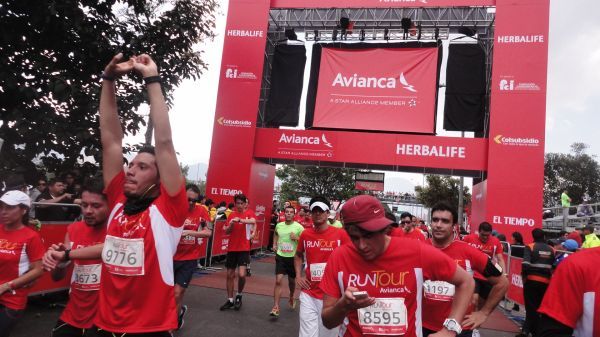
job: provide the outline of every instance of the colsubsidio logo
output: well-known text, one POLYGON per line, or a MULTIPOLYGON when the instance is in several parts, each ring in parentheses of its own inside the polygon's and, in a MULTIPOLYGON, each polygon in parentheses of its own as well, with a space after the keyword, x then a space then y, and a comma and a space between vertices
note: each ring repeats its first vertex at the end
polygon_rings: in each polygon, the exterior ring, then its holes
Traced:
POLYGON ((237 120, 227 119, 223 117, 219 117, 217 120, 218 124, 223 126, 242 127, 250 127, 252 126, 252 122, 247 120, 237 120))
POLYGON ((370 88, 391 89, 395 89, 399 81, 403 88, 412 92, 417 92, 413 85, 409 84, 404 75, 401 71, 397 82, 395 77, 369 77, 361 76, 355 73, 351 76, 345 76, 341 73, 338 73, 334 79, 332 85, 334 87, 338 86, 342 87, 359 88, 370 88))
POLYGON ((536 138, 521 138, 505 137, 502 135, 498 135, 493 138, 496 143, 501 145, 522 146, 538 146, 540 142, 540 140, 536 138))
POLYGON ((284 133, 282 133, 279 140, 279 143, 290 144, 305 144, 318 145, 322 144, 329 148, 333 148, 332 144, 327 140, 325 134, 322 134, 320 138, 315 136, 299 136, 294 133, 288 136, 284 133))

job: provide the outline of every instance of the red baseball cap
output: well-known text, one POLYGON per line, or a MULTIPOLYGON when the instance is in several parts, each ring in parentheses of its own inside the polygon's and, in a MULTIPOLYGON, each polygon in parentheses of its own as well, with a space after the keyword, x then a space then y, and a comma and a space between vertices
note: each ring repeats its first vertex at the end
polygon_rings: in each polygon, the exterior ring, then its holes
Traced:
POLYGON ((342 206, 341 215, 343 222, 347 224, 351 223, 368 232, 378 232, 394 222, 385 217, 385 211, 380 201, 374 197, 369 195, 360 195, 350 199, 342 206))

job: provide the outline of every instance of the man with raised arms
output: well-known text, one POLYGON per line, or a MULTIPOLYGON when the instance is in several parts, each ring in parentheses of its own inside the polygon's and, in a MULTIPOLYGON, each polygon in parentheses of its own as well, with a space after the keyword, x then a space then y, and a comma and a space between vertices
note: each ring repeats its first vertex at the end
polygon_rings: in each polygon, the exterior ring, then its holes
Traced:
MULTIPOLYGON (((499 266, 492 263, 491 258, 477 249, 455 238, 455 233, 458 228, 458 216, 455 209, 444 203, 439 203, 432 208, 431 226, 432 230, 431 242, 433 246, 450 257, 462 268, 472 275, 476 272, 484 276, 492 286, 490 293, 481 310, 472 312, 473 308, 469 307, 465 319, 462 323, 462 332, 457 336, 468 337, 473 336, 473 331, 483 324, 502 299, 508 288, 508 281, 499 266)), ((428 313, 423 318, 423 336, 427 336, 444 328, 444 318, 449 316, 454 298, 454 286, 446 282, 425 280, 424 289, 423 312, 428 313)))
POLYGON ((387 236, 392 220, 385 218, 385 210, 376 198, 366 195, 361 195, 350 199, 343 205, 341 212, 342 221, 352 243, 338 248, 330 257, 320 286, 324 293, 322 318, 325 326, 329 328, 342 324, 339 336, 396 336, 415 337, 421 335, 423 314, 421 310, 423 280, 445 281, 455 286, 456 290, 451 310, 445 320, 444 328, 431 336, 454 336, 460 332, 460 325, 474 289, 474 282, 470 275, 457 265, 455 261, 438 250, 419 241, 387 236))
POLYGON ((100 124, 103 155, 103 175, 110 212, 105 244, 62 252, 55 252, 43 262, 46 269, 54 269, 57 262, 73 259, 94 259, 101 256, 103 261, 98 303, 98 312, 94 322, 98 329, 98 336, 109 337, 116 335, 135 334, 139 336, 171 336, 170 331, 177 329, 177 313, 175 301, 173 259, 181 234, 187 207, 185 186, 173 144, 167 106, 162 92, 158 70, 154 61, 147 55, 136 56, 121 64, 122 54, 117 54, 104 69, 100 105, 100 124), (123 130, 117 112, 116 89, 115 80, 134 69, 144 78, 150 105, 150 117, 154 123, 155 148, 147 146, 141 149, 124 171, 122 150, 123 130))
POLYGON ((313 226, 304 230, 300 235, 294 261, 297 283, 301 287, 299 316, 300 320, 299 337, 332 337, 337 336, 339 328, 326 329, 322 322, 321 315, 323 304, 323 293, 319 287, 328 259, 332 252, 342 245, 350 241, 345 230, 331 226, 327 220, 329 213, 330 203, 326 198, 318 196, 311 199, 309 206, 311 211, 313 226), (304 261, 306 262, 305 275, 302 275, 301 269, 304 261))

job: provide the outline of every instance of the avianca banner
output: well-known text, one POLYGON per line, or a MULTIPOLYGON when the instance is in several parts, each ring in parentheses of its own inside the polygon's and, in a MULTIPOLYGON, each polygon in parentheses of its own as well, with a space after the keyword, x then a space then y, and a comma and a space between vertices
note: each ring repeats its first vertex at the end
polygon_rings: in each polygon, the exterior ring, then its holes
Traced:
POLYGON ((342 2, 337 0, 271 0, 271 8, 391 8, 414 7, 447 7, 470 6, 495 6, 496 0, 347 0, 342 2))
POLYGON ((393 166, 433 168, 478 171, 486 170, 487 150, 487 139, 477 138, 460 138, 417 135, 353 132, 341 131, 287 130, 265 128, 258 128, 255 140, 254 156, 258 158, 271 158, 313 161, 341 162, 393 166))
MULTIPOLYGON (((371 44, 361 44, 362 48, 354 44, 345 48, 322 47, 313 122, 312 127, 336 129, 349 129, 383 131, 422 133, 434 133, 438 69, 438 46, 434 43, 425 48, 407 48, 405 43, 402 48, 383 47, 373 48, 371 44)), ((393 44, 389 46, 399 46, 403 44, 393 44)))

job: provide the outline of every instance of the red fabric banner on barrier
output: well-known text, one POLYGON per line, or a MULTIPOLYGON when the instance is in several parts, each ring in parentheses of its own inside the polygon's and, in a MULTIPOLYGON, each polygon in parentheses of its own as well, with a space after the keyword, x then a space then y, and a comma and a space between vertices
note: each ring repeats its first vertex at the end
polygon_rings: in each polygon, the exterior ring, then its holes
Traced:
MULTIPOLYGON (((67 289, 70 287, 70 274, 72 269, 70 266, 68 273, 62 280, 56 281, 52 280, 50 273, 43 273, 41 277, 36 281, 34 283, 30 291, 30 295, 37 294, 42 294, 60 290, 67 289)), ((68 225, 71 223, 55 223, 51 224, 42 224, 40 234, 45 247, 49 248, 52 244, 63 243, 68 225)))
MULTIPOLYGON (((512 301, 521 305, 524 305, 523 289, 522 270, 522 258, 510 257, 508 281, 509 281, 509 288, 507 292, 506 297, 512 301)), ((505 261, 508 261, 508 255, 505 253, 503 254, 505 261)))
POLYGON ((273 158, 336 162, 362 163, 369 164, 414 167, 441 168, 468 170, 486 170, 486 153, 487 139, 477 138, 463 138, 394 134, 333 131, 263 129, 259 127, 256 136, 254 153, 255 157, 264 158, 273 158))
POLYGON ((212 247, 211 256, 218 256, 227 254, 227 250, 229 239, 229 235, 225 233, 223 227, 226 221, 216 221, 213 227, 213 242, 212 247))
POLYGON ((438 48, 391 48, 347 49, 327 48, 323 47, 322 51, 314 116, 313 126, 323 128, 367 130, 422 133, 433 133, 437 83, 438 48))

